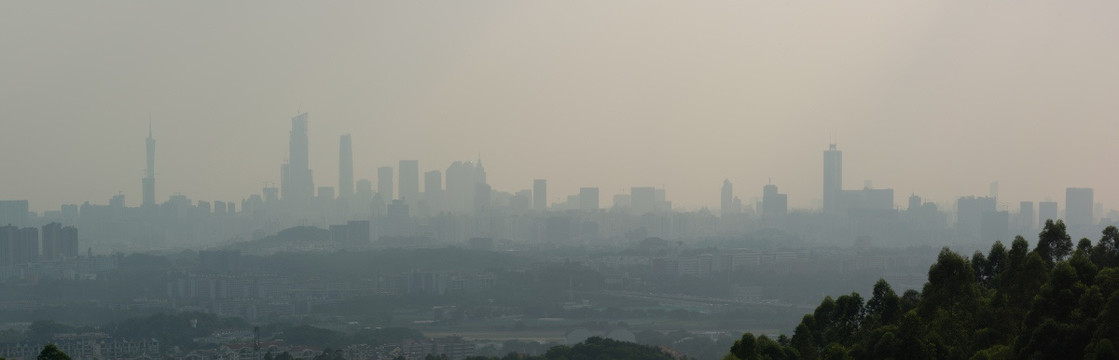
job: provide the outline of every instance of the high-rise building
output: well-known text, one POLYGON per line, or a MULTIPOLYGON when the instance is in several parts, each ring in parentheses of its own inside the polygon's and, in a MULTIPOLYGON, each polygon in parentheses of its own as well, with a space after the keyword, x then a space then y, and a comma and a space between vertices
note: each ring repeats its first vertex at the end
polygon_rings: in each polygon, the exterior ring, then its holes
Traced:
POLYGON ((984 235, 984 222, 985 216, 989 217, 988 214, 996 212, 996 200, 991 197, 983 197, 970 196, 957 199, 956 226, 957 231, 965 240, 972 241, 993 241, 999 239, 985 239, 981 237, 984 235))
POLYGON ((721 213, 725 215, 730 214, 737 212, 734 206, 733 186, 729 179, 725 179, 721 189, 721 194, 720 198, 721 202, 721 213))
POLYGON ((352 142, 350 133, 340 136, 339 165, 339 179, 338 192, 340 198, 348 198, 354 195, 354 182, 353 165, 352 142))
POLYGON ((424 173, 424 190, 423 199, 424 203, 421 208, 426 214, 431 215, 435 214, 442 210, 443 184, 442 173, 438 170, 433 170, 424 173))
POLYGON ((324 201, 326 201, 335 199, 335 191, 333 187, 325 186, 321 186, 317 188, 317 199, 324 201))
POLYGON ((1066 188, 1066 202, 1065 223, 1070 226, 1079 226, 1092 225, 1094 203, 1093 194, 1093 189, 1089 188, 1066 188))
POLYGON ((1065 221, 1067 225, 1068 234, 1074 239, 1078 239, 1095 236, 1099 235, 1098 229, 1095 228, 1093 220, 1094 216, 1093 214, 1094 206, 1093 189, 1089 188, 1066 188, 1066 200, 1065 221))
POLYGON ((584 187, 580 188, 579 197, 579 204, 580 210, 587 211, 599 210, 599 189, 596 187, 584 187))
POLYGON ((308 115, 308 113, 303 113, 292 118, 292 128, 289 139, 289 158, 288 163, 282 166, 282 171, 280 197, 285 200, 300 201, 307 201, 313 198, 315 189, 313 182, 312 172, 309 167, 308 115))
POLYGON ((73 258, 77 257, 79 251, 78 244, 77 229, 72 226, 63 227, 62 224, 56 222, 42 226, 41 259, 49 261, 54 260, 73 258))
POLYGON ((912 194, 909 198, 907 210, 911 212, 919 210, 923 206, 923 201, 921 197, 914 194, 912 194))
POLYGON ((9 225, 21 226, 26 225, 29 215, 29 202, 26 200, 0 200, 0 226, 9 225))
POLYGON ((771 219, 784 217, 788 213, 787 200, 787 194, 780 194, 776 185, 769 184, 764 186, 763 190, 762 211, 762 217, 771 219))
POLYGON ((378 194, 383 201, 390 202, 395 198, 393 179, 393 167, 380 167, 377 172, 378 176, 378 183, 377 188, 378 194))
POLYGON ((657 197, 657 190, 652 187, 631 187, 630 195, 631 207, 634 215, 642 215, 656 211, 657 197))
POLYGON ((489 187, 479 185, 486 185, 486 178, 484 170, 480 165, 476 166, 471 162, 456 161, 449 166, 445 173, 445 181, 446 185, 444 195, 446 210, 456 212, 469 213, 486 207, 489 197, 489 187))
POLYGON ((839 203, 841 201, 842 183, 842 152, 838 150, 836 144, 830 144, 828 150, 824 151, 823 156, 823 207, 825 212, 832 213, 839 211, 842 207, 839 203))
POLYGON ((535 179, 533 185, 533 209, 537 211, 546 211, 548 207, 547 200, 547 181, 544 179, 535 179))
POLYGON ((1059 219, 1059 207, 1057 202, 1048 201, 1038 202, 1038 226, 1040 226, 1046 222, 1047 220, 1051 220, 1055 221, 1059 219))
POLYGON ((149 208, 156 205, 155 194, 155 148, 156 142, 153 137, 151 122, 149 120, 149 133, 146 142, 146 163, 145 176, 142 180, 142 207, 149 208))
POLYGON ((399 163, 399 198, 410 204, 415 204, 419 199, 419 172, 417 160, 401 160, 399 163))
POLYGON ((429 197, 435 194, 439 193, 443 190, 443 186, 442 173, 438 170, 433 170, 424 173, 424 189, 425 195, 429 197))

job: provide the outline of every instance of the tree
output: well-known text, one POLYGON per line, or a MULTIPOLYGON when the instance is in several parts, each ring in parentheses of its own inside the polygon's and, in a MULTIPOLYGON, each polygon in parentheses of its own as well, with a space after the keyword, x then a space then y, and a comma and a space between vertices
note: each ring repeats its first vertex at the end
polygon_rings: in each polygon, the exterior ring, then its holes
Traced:
POLYGON ((1102 231, 1101 240, 1093 247, 1090 255, 1091 259, 1097 266, 1104 267, 1104 266, 1111 267, 1119 266, 1119 229, 1114 226, 1109 226, 1102 231))
POLYGON ((900 299, 885 279, 879 279, 874 286, 871 299, 867 301, 866 308, 867 320, 882 325, 893 324, 901 314, 900 299))
POLYGON ((46 345, 37 357, 37 360, 72 360, 71 357, 59 349, 58 349, 56 345, 52 343, 46 345))
POLYGON ((1036 250, 1043 259, 1050 263, 1053 263, 1062 259, 1070 254, 1073 248, 1073 244, 1070 235, 1068 235, 1066 226, 1062 220, 1053 221, 1048 219, 1039 235, 1039 240, 1036 250))

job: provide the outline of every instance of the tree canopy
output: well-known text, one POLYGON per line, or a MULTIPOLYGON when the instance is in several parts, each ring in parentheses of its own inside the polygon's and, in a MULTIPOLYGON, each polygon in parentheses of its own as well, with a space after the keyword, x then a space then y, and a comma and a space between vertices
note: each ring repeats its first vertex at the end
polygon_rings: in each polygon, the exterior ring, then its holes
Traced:
POLYGON ((1038 245, 1031 250, 1023 237, 1015 238, 1009 250, 997 241, 988 253, 977 252, 969 258, 944 248, 928 271, 928 280, 920 292, 909 290, 900 298, 884 279, 876 282, 871 298, 864 303, 857 292, 837 298, 825 297, 813 313, 806 314, 790 339, 776 341, 746 333, 729 351, 725 359, 1033 359, 1119 359, 1119 243, 1119 228, 1107 227, 1097 243, 1081 239, 1075 249, 1063 222, 1048 221, 1039 235, 1038 245))

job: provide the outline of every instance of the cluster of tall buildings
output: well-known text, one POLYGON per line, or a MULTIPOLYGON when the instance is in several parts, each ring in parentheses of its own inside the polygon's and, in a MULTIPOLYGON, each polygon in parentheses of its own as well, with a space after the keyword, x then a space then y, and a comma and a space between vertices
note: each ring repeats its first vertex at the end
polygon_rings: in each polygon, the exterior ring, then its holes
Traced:
POLYGON ((41 229, 33 227, 21 227, 10 225, 0 226, 0 266, 19 265, 34 263, 42 261, 52 261, 77 258, 79 253, 78 232, 74 226, 63 226, 57 222, 44 225, 41 229))
MULTIPOLYGON (((338 185, 316 187, 309 158, 309 113, 301 113, 291 119, 287 157, 281 166, 279 186, 270 185, 240 201, 240 210, 233 201, 195 201, 181 195, 173 195, 161 203, 155 199, 155 141, 150 124, 146 142, 146 166, 142 180, 142 206, 126 207, 123 194, 113 196, 108 205, 63 205, 59 211, 48 211, 39 216, 29 212, 27 200, 0 201, 0 225, 37 226, 53 222, 82 228, 85 244, 106 246, 98 251, 138 251, 262 237, 293 226, 306 225, 328 228, 342 242, 356 244, 385 237, 424 238, 455 242, 477 237, 534 241, 583 241, 628 236, 697 237, 744 232, 773 227, 803 238, 843 241, 887 242, 891 239, 909 239, 915 242, 942 240, 973 242, 1008 239, 1009 235, 1033 233, 1046 219, 1064 219, 1074 236, 1091 237, 1103 223, 1119 221, 1119 216, 1102 217, 1102 207, 1094 202, 1092 189, 1067 188, 1063 213, 1056 202, 1022 202, 1014 214, 998 202, 996 186, 987 197, 959 197, 953 209, 943 209, 914 195, 909 198, 909 208, 902 210, 895 205, 893 188, 843 188, 843 153, 832 143, 822 152, 822 209, 818 211, 789 211, 789 194, 780 192, 776 184, 766 184, 760 195, 744 203, 729 180, 723 181, 720 193, 720 210, 717 216, 706 209, 687 213, 674 212, 663 188, 636 185, 625 192, 605 196, 597 186, 581 187, 576 194, 549 194, 547 179, 535 179, 529 188, 508 192, 491 188, 480 156, 476 161, 455 161, 443 169, 423 169, 418 160, 401 160, 394 166, 377 167, 374 179, 355 179, 353 139, 348 133, 339 136, 338 185)), ((8 229, 10 239, 21 239, 20 228, 8 229)), ((47 239, 40 248, 47 249, 47 239)))

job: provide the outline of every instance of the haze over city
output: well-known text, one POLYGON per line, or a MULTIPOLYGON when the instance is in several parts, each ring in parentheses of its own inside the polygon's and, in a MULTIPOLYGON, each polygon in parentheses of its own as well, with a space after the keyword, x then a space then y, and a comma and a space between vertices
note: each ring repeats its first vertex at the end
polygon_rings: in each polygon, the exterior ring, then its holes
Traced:
POLYGON ((352 134, 355 178, 376 179, 376 168, 418 159, 420 171, 445 170, 453 161, 483 158, 492 188, 511 192, 531 188, 533 178, 549 179, 549 202, 560 202, 583 187, 599 187, 605 206, 611 195, 627 193, 632 185, 664 188, 675 209, 719 208, 719 185, 728 178, 744 201, 761 197, 761 187, 771 181, 787 194, 790 208, 817 209, 821 207, 820 154, 833 141, 845 152, 844 187, 860 188, 867 179, 877 188, 894 188, 898 208, 910 193, 946 205, 962 195, 987 195, 989 182, 999 181, 1000 206, 1014 209, 1018 201, 1064 200, 1065 187, 1095 188, 1095 200, 1109 209, 1119 205, 1112 151, 1119 110, 1113 98, 1119 91, 1116 2, 1075 3, 867 2, 823 4, 747 1, 694 4, 663 2, 462 3, 390 2, 321 5, 295 2, 243 3, 8 3, 0 13, 0 39, 7 49, 0 61, 0 105, 4 110, 3 165, 7 168, 0 199, 28 199, 33 211, 57 210, 60 204, 103 203, 120 192, 131 206, 140 205, 145 139, 150 119, 158 142, 159 201, 174 193, 207 200, 239 201, 280 180, 279 164, 286 160, 291 117, 309 112, 309 159, 316 185, 337 185, 339 135, 352 134))

